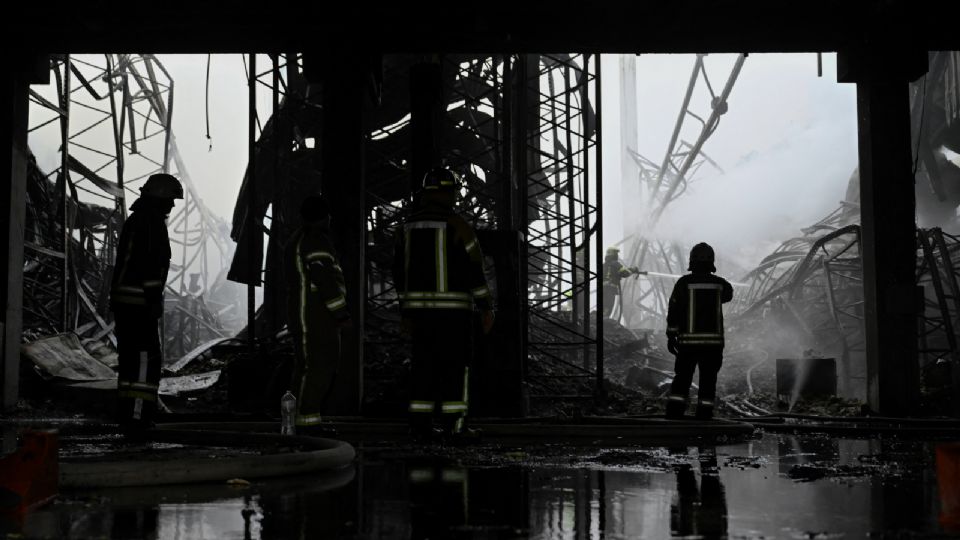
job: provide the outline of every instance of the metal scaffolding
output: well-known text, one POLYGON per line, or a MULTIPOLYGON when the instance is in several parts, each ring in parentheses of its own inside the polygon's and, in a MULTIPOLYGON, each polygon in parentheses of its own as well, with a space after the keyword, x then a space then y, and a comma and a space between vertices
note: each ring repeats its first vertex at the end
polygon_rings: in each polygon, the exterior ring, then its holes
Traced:
POLYGON ((92 339, 113 338, 108 305, 109 286, 119 233, 126 215, 128 194, 137 195, 137 190, 152 173, 169 172, 178 176, 184 184, 185 197, 168 221, 174 256, 168 280, 164 346, 168 357, 179 357, 206 340, 224 336, 233 306, 223 288, 223 272, 232 251, 224 223, 205 207, 181 158, 171 126, 173 110, 174 82, 160 61, 152 55, 112 55, 52 56, 51 69, 56 86, 31 88, 30 134, 42 135, 56 124, 59 129, 59 164, 44 176, 38 165, 28 208, 32 225, 25 238, 29 252, 25 274, 25 327, 42 333, 72 331, 92 339), (55 178, 52 189, 48 179, 55 178))
POLYGON ((602 194, 600 116, 600 73, 599 56, 587 54, 520 57, 516 74, 524 86, 518 97, 522 184, 524 205, 522 223, 526 223, 527 343, 527 381, 531 398, 569 396, 570 389, 562 390, 554 382, 559 379, 583 379, 585 383, 573 397, 589 397, 601 389, 603 377, 602 337, 602 310, 594 308, 602 263, 602 216, 598 202, 602 194))
POLYGON ((447 96, 448 105, 443 120, 446 125, 442 129, 443 134, 456 134, 440 142, 446 165, 463 173, 464 187, 463 196, 459 202, 459 210, 475 228, 506 230, 511 228, 509 208, 512 202, 509 196, 510 163, 508 159, 509 113, 505 108, 504 67, 512 60, 504 55, 475 58, 449 56, 444 59, 443 69, 454 74, 447 96))
POLYGON ((957 333, 960 323, 960 236, 946 233, 939 228, 917 229, 919 259, 917 281, 923 292, 922 305, 919 310, 918 339, 919 367, 922 373, 935 369, 938 364, 950 365, 950 384, 954 410, 960 405, 960 369, 956 369, 960 356, 960 349, 957 345, 957 333))
MULTIPOLYGON (((596 202, 600 196, 599 67, 596 55, 457 56, 450 55, 443 58, 444 107, 438 140, 439 160, 463 175, 464 183, 458 209, 477 230, 523 231, 527 252, 519 254, 527 291, 525 322, 527 370, 524 376, 532 397, 557 395, 550 378, 584 378, 583 396, 592 396, 600 379, 597 326, 591 315, 600 264, 600 212, 596 202)), ((396 298, 389 269, 393 254, 392 231, 405 215, 409 194, 390 186, 409 185, 409 116, 390 115, 379 125, 371 126, 367 142, 368 168, 367 320, 367 358, 395 354, 390 350, 402 343, 397 324, 396 298)), ((391 57, 385 64, 383 99, 389 100, 397 80, 411 65, 391 57)))

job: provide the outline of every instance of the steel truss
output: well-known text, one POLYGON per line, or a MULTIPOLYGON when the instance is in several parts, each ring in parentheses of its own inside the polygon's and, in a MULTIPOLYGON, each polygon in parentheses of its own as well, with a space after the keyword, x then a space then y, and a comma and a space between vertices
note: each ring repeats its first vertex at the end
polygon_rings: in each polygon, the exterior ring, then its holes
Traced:
POLYGON ((957 332, 960 327, 960 261, 960 237, 944 232, 939 228, 917 230, 919 264, 916 281, 923 290, 923 305, 919 312, 920 318, 918 326, 918 356, 921 370, 926 370, 938 363, 947 363, 954 367, 951 371, 953 393, 960 391, 960 370, 955 368, 960 358, 960 350, 957 345, 957 332))
MULTIPOLYGON (((624 149, 639 169, 640 194, 643 198, 641 217, 634 225, 641 231, 655 231, 658 222, 671 203, 681 196, 704 164, 720 169, 703 151, 703 146, 716 130, 721 116, 728 111, 728 100, 745 60, 745 55, 739 55, 731 68, 720 93, 716 93, 706 70, 705 54, 697 54, 680 110, 663 159, 658 164, 642 155, 632 148, 624 149), (696 113, 691 103, 698 85, 706 88, 709 96, 709 113, 696 113), (682 134, 695 128, 696 136, 692 143, 683 139, 682 134)), ((681 274, 685 271, 688 246, 658 239, 655 233, 628 236, 624 257, 628 264, 650 272, 648 276, 632 280, 624 286, 620 315, 628 327, 666 328, 666 304, 672 289, 673 281, 657 274, 681 274)))
POLYGON ((250 111, 254 116, 256 129, 256 186, 252 210, 249 200, 251 183, 249 163, 237 200, 234 219, 235 239, 243 253, 242 259, 235 260, 232 272, 237 269, 246 276, 254 266, 260 271, 253 282, 264 284, 263 312, 259 320, 268 330, 268 334, 274 334, 282 327, 285 319, 287 284, 283 266, 283 255, 287 240, 293 235, 299 223, 300 204, 305 195, 320 192, 320 166, 316 156, 321 126, 321 105, 314 96, 309 95, 307 83, 302 74, 302 53, 271 54, 268 67, 253 74, 258 90, 265 89, 270 95, 271 105, 265 123, 260 120, 261 112, 255 108, 250 111), (255 253, 256 264, 251 265, 250 234, 267 234, 266 260, 262 261, 262 254, 255 253), (251 210, 255 214, 252 228, 247 215, 251 210))
POLYGON ((28 207, 32 225, 25 238, 28 254, 25 272, 26 328, 33 327, 40 333, 71 331, 91 339, 113 338, 108 303, 109 288, 118 237, 128 209, 127 194, 139 195, 137 190, 150 175, 162 171, 178 175, 185 187, 185 197, 168 221, 174 257, 168 279, 164 345, 169 359, 180 356, 208 339, 224 336, 223 323, 231 317, 232 302, 222 294, 222 273, 233 249, 226 234, 226 224, 208 210, 198 196, 177 148, 171 125, 175 85, 160 61, 153 55, 53 56, 50 67, 55 86, 31 88, 31 133, 59 128, 59 165, 37 182, 28 207), (51 190, 48 179, 56 178, 51 190))
MULTIPOLYGON (((751 287, 735 305, 734 332, 747 332, 775 313, 783 314, 801 332, 801 345, 838 357, 839 381, 848 387, 840 390, 856 396, 865 384, 865 339, 863 331, 863 298, 858 217, 854 206, 846 205, 822 222, 805 230, 806 236, 787 240, 746 277, 751 287)), ((960 316, 960 237, 945 233, 940 228, 924 229, 917 228, 917 284, 923 290, 922 306, 918 313, 918 358, 920 370, 927 370, 939 363, 957 362, 957 332, 960 316)), ((953 380, 952 388, 960 388, 960 381, 953 380)), ((953 369, 951 377, 960 377, 953 369)))

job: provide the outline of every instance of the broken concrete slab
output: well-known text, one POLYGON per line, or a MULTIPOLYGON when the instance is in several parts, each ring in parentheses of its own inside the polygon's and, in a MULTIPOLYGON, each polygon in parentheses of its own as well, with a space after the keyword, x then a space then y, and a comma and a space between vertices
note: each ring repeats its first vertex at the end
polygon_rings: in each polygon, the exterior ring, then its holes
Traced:
POLYGON ((32 361, 44 377, 66 379, 72 381, 98 381, 115 379, 116 375, 113 370, 90 355, 81 344, 79 339, 74 333, 63 333, 22 345, 21 351, 24 356, 32 361))
MULTIPOLYGON (((174 396, 208 389, 218 382, 220 378, 221 370, 217 370, 198 374, 175 377, 168 377, 160 379, 159 394, 165 396, 174 396)), ((117 384, 115 380, 93 380, 78 382, 65 382, 57 386, 59 387, 91 392, 106 392, 111 393, 117 391, 117 384)))
POLYGON ((216 370, 208 372, 190 375, 175 377, 168 377, 161 379, 159 391, 160 395, 177 396, 183 393, 189 393, 208 389, 218 382, 222 371, 216 370))

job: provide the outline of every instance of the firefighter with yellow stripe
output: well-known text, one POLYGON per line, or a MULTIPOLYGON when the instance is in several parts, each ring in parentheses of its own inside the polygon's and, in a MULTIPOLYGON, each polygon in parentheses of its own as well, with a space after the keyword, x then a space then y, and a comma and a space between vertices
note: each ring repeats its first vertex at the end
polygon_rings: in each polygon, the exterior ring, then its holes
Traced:
POLYGON ((157 405, 162 359, 162 353, 158 323, 163 314, 163 297, 171 256, 166 220, 177 199, 183 199, 183 188, 176 178, 168 174, 153 174, 140 189, 141 195, 130 207, 132 213, 125 221, 118 240, 117 257, 113 271, 110 304, 114 313, 119 365, 118 374, 118 420, 122 429, 131 434, 152 426, 157 405))
POLYGON ((699 366, 700 378, 696 419, 710 419, 713 415, 717 377, 722 362, 724 339, 722 304, 731 301, 733 293, 731 283, 716 274, 714 249, 706 243, 699 243, 691 249, 688 269, 691 273, 681 277, 674 287, 669 302, 667 321, 668 350, 676 356, 675 371, 666 410, 667 418, 682 418, 687 407, 688 393, 694 371, 699 366))
POLYGON ((623 300, 621 283, 622 279, 626 278, 632 275, 640 275, 644 273, 634 266, 628 267, 622 264, 619 259, 619 248, 615 246, 607 248, 603 268, 603 282, 602 291, 604 304, 603 313, 605 318, 610 318, 614 310, 614 306, 617 298, 620 298, 620 308, 619 313, 621 317, 623 313, 623 300))
POLYGON ((326 201, 320 195, 311 195, 305 198, 301 206, 302 227, 297 230, 287 244, 285 256, 288 284, 288 325, 295 342, 296 359, 291 381, 292 391, 297 398, 296 425, 299 432, 319 431, 317 427, 321 422, 321 414, 333 388, 341 357, 340 329, 348 325, 350 321, 345 294, 344 279, 330 235, 330 213, 326 201))
POLYGON ((409 408, 412 435, 416 438, 448 438, 462 441, 476 435, 476 431, 464 429, 464 420, 468 411, 469 361, 472 354, 472 329, 474 308, 480 309, 483 332, 488 333, 495 322, 491 296, 484 273, 482 252, 474 230, 453 210, 461 181, 458 174, 446 168, 436 168, 425 174, 415 210, 396 232, 397 243, 393 269, 404 325, 412 335, 412 384, 409 408))

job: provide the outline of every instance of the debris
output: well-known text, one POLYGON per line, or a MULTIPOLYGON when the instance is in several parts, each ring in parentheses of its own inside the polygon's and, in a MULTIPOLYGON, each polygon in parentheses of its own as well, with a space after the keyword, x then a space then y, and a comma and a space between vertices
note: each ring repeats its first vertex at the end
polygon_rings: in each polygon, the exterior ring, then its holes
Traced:
POLYGON ((110 343, 105 342, 100 339, 86 339, 82 341, 84 349, 92 356, 101 363, 115 370, 116 370, 119 364, 118 359, 118 354, 114 346, 110 343))
MULTIPOLYGON (((789 411, 790 404, 780 399, 773 393, 759 392, 750 395, 741 393, 733 394, 726 394, 720 402, 721 406, 733 411, 737 416, 761 416, 773 413, 789 411)), ((799 398, 789 412, 822 416, 847 417, 854 417, 863 416, 864 406, 862 402, 856 399, 847 399, 835 396, 823 397, 799 398)))
POLYGON ((208 389, 218 382, 221 374, 219 370, 204 373, 174 377, 161 378, 159 391, 160 395, 177 396, 183 393, 189 393, 208 389))
POLYGON ((22 354, 35 363, 37 368, 49 377, 53 377, 75 381, 88 381, 109 380, 117 378, 114 371, 90 355, 81 344, 78 337, 72 333, 64 333, 42 339, 22 345, 22 354))
POLYGON ((728 456, 723 466, 730 468, 736 468, 741 470, 745 470, 749 468, 758 469, 768 464, 768 459, 763 456, 728 456))
POLYGON ((221 337, 204 343, 193 349, 176 361, 163 369, 171 373, 177 373, 191 362, 217 345, 225 341, 230 338, 221 337))

